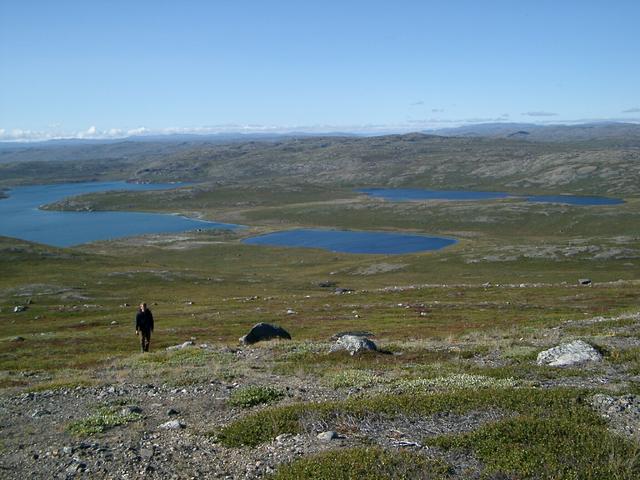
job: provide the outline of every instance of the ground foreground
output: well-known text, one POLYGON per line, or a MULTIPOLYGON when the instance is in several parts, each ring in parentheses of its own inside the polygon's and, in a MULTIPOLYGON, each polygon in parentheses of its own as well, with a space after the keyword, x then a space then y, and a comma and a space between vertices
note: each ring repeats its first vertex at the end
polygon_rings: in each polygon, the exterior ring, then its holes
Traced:
MULTIPOLYGON (((371 257, 256 249, 237 245, 231 233, 126 240, 71 250, 61 250, 4 239, 4 267, 13 274, 4 287, 2 303, 1 477, 8 478, 496 478, 636 478, 640 472, 640 310, 637 279, 606 281, 583 286, 574 281, 499 283, 398 283, 400 269, 409 280, 426 276, 418 270, 446 257, 371 257), (536 362, 538 352, 578 338, 594 346, 602 359, 567 367, 540 366, 536 362), (157 319, 150 355, 138 353, 133 327, 134 302, 152 290, 158 301, 150 302, 157 319), (346 330, 370 331, 382 353, 330 353, 331 335, 346 330), (258 321, 278 322, 294 337, 239 347, 236 339, 258 321), (202 265, 204 258, 215 263, 215 270, 202 265), (214 247, 217 260, 204 253, 214 247), (273 257, 286 254, 288 263, 273 257), (193 344, 167 350, 190 340, 193 344)), ((509 275, 520 280, 530 274, 530 267, 519 263, 509 275)), ((545 275, 553 279, 557 265, 548 264, 545 275)), ((475 274, 491 276, 493 272, 481 269, 475 274)))

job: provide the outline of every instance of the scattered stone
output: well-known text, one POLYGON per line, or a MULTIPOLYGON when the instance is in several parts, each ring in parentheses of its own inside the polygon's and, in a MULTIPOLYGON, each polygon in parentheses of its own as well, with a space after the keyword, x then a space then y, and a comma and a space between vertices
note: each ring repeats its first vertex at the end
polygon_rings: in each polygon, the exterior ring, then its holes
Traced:
POLYGON ((179 414, 179 411, 174 409, 175 408, 169 408, 166 413, 168 417, 169 416, 173 416, 179 414))
POLYGON ((190 340, 181 344, 167 347, 166 350, 169 351, 181 350, 187 348, 195 346, 195 342, 191 340, 190 340))
POLYGON ((160 427, 157 428, 168 430, 176 430, 183 429, 187 426, 185 424, 178 420, 171 420, 169 421, 164 423, 158 426, 160 427))
POLYGON ((582 279, 578 279, 578 284, 582 286, 592 286, 592 280, 588 278, 580 278, 582 279))
POLYGON ((326 431, 318 434, 316 437, 322 441, 331 441, 331 440, 340 438, 339 434, 337 432, 333 431, 326 431))
POLYGON ((349 294, 354 292, 354 290, 353 289, 337 287, 334 291, 335 294, 349 294))
POLYGON ((548 350, 540 352, 537 357, 537 365, 560 366, 568 366, 591 361, 600 361, 603 357, 597 350, 587 343, 581 340, 577 340, 572 342, 559 345, 548 350))
POLYGON ((353 335, 344 335, 337 339, 335 344, 331 346, 330 352, 335 352, 344 350, 348 351, 352 355, 366 351, 379 351, 375 343, 367 338, 353 335))
POLYGON ((113 321, 109 324, 113 325, 117 325, 118 323, 118 322, 114 320, 115 321, 113 321))
POLYGON ((18 306, 14 306, 13 311, 14 313, 18 313, 23 312, 27 310, 27 307, 23 305, 16 305, 18 306))
POLYGON ((295 310, 291 309, 287 309, 286 313, 288 314, 286 315, 290 315, 297 314, 297 312, 295 310))
POLYGON ((247 345, 261 341, 276 338, 291 339, 290 333, 278 326, 262 322, 255 325, 248 334, 239 339, 240 343, 247 345))
POLYGON ((322 288, 333 288, 337 286, 337 283, 332 281, 322 281, 318 283, 318 286, 322 288))
POLYGON ((20 336, 14 336, 9 339, 10 342, 20 342, 25 341, 25 338, 24 338, 20 336))

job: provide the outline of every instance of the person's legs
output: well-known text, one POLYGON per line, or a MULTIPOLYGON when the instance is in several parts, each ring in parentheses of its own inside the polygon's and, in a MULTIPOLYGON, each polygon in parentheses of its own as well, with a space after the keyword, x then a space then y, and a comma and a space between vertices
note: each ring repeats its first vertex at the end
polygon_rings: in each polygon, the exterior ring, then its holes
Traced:
POLYGON ((149 331, 145 331, 147 332, 143 332, 142 341, 142 348, 143 352, 147 352, 149 351, 150 339, 151 332, 149 331))

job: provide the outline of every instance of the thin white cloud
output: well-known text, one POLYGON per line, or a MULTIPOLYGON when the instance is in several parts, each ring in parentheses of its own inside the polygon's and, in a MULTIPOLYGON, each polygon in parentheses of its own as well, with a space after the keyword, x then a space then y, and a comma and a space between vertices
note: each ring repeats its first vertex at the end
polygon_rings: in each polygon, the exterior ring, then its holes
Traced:
MULTIPOLYGON (((226 124, 192 127, 184 127, 150 128, 142 126, 131 128, 109 128, 103 130, 93 126, 81 131, 47 130, 39 130, 0 128, 0 141, 9 142, 30 142, 67 139, 91 139, 98 140, 121 139, 133 136, 154 136, 183 134, 204 135, 227 134, 284 134, 294 132, 317 134, 336 132, 371 135, 394 133, 403 133, 474 124, 489 123, 503 123, 509 120, 508 113, 495 117, 453 118, 436 117, 417 119, 409 119, 401 123, 381 124, 359 124, 343 125, 327 124, 305 125, 226 124)), ((559 124, 572 125, 606 121, 640 123, 640 117, 627 118, 573 119, 562 120, 557 118, 546 120, 541 118, 535 122, 542 125, 559 124)))
POLYGON ((424 101, 420 100, 421 101, 417 101, 410 103, 410 106, 420 106, 424 105, 424 101))
POLYGON ((528 111, 530 112, 525 112, 521 114, 523 115, 535 117, 544 117, 557 116, 558 114, 553 112, 541 111, 528 111))
POLYGON ((636 107, 632 108, 630 108, 622 111, 622 113, 640 113, 640 108, 636 107))

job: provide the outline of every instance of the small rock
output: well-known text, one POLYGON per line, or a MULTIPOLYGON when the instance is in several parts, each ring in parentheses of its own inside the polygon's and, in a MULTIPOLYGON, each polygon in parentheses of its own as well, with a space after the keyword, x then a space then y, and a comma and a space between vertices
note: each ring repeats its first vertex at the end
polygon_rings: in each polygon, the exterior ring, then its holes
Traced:
POLYGON ((167 416, 171 416, 179 414, 179 411, 178 411, 173 408, 171 408, 166 411, 167 416))
POLYGON ((164 423, 158 426, 160 427, 157 428, 168 430, 177 430, 185 428, 186 426, 185 424, 178 420, 171 420, 169 421, 164 423))
POLYGON ((28 309, 26 308, 28 307, 21 305, 16 305, 18 306, 14 306, 13 311, 15 313, 23 312, 28 309))
POLYGON ((25 341, 25 338, 24 338, 20 336, 14 336, 16 337, 11 337, 9 341, 12 342, 20 342, 25 341))
POLYGON ((592 280, 588 278, 580 278, 582 279, 578 279, 578 284, 582 286, 591 286, 592 284, 592 280))
POLYGON ((191 340, 190 340, 181 344, 172 346, 166 348, 167 351, 170 351, 179 350, 195 346, 195 342, 191 340))
POLYGON ((344 294, 348 294, 353 293, 354 290, 347 288, 341 288, 339 287, 334 290, 334 293, 339 295, 344 294))
POLYGON ((331 441, 331 440, 340 438, 340 437, 337 432, 333 431, 326 431, 318 434, 316 437, 322 441, 331 441))
POLYGON ((140 451, 140 455, 143 459, 148 460, 149 460, 153 457, 154 453, 154 452, 153 448, 142 448, 140 451))
POLYGON ((34 418, 36 418, 51 414, 51 412, 45 409, 37 409, 33 411, 31 415, 34 418))
POLYGON ((120 413, 123 415, 127 415, 135 413, 138 414, 142 413, 142 409, 138 406, 126 406, 122 408, 120 413))
POLYGON ((118 322, 114 320, 113 322, 112 320, 110 324, 113 325, 117 325, 118 323, 118 322))

